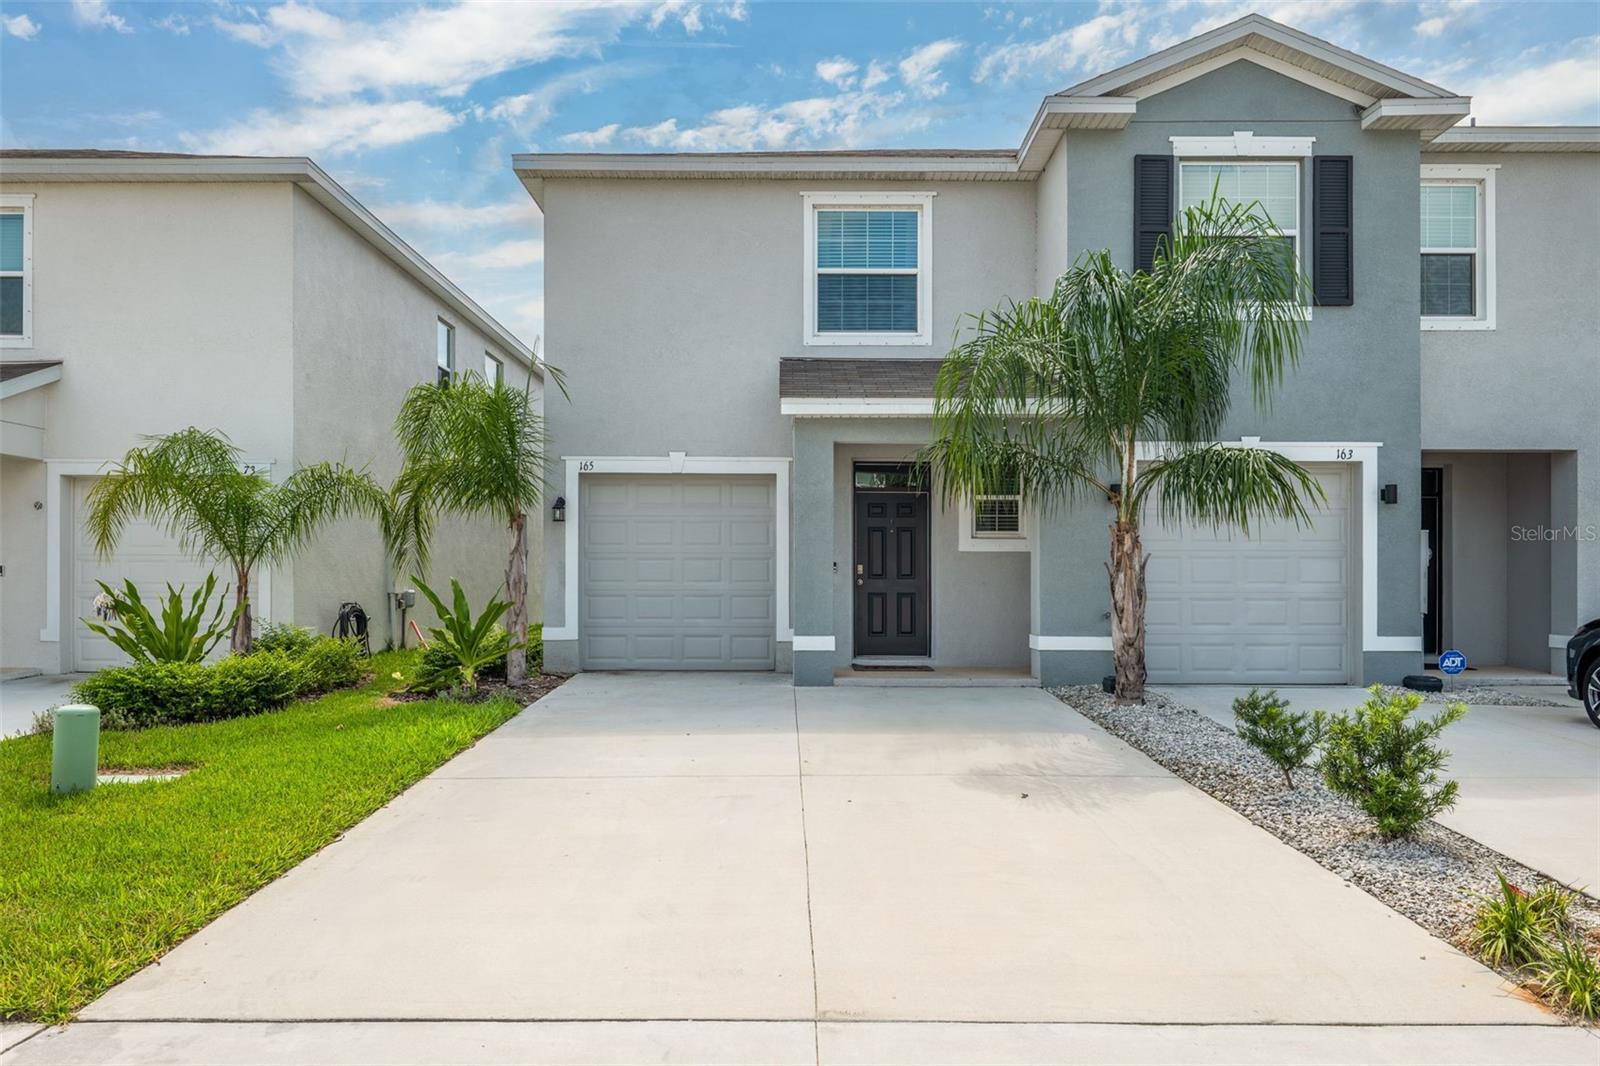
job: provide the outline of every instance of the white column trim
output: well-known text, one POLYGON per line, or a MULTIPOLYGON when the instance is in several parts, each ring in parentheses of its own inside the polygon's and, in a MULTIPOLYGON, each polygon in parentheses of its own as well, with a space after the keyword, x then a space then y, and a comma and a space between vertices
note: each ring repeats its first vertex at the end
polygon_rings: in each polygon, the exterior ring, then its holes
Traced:
POLYGON ((1029 649, 1035 651, 1112 651, 1112 638, 1108 636, 1042 636, 1030 633, 1028 640, 1029 649))
POLYGON ((733 475, 772 475, 775 479, 775 640, 783 644, 795 640, 789 621, 790 580, 789 563, 791 533, 789 487, 791 459, 780 457, 703 457, 675 451, 660 457, 562 456, 565 467, 566 528, 564 538, 564 558, 563 621, 559 627, 546 626, 543 632, 544 641, 577 640, 579 608, 581 492, 582 474, 733 475))
POLYGON ((794 635, 792 639, 794 652, 832 652, 836 650, 836 639, 833 635, 821 636, 794 635))
POLYGON ((1565 651, 1571 638, 1569 636, 1558 634, 1548 634, 1548 644, 1549 648, 1557 650, 1565 651))

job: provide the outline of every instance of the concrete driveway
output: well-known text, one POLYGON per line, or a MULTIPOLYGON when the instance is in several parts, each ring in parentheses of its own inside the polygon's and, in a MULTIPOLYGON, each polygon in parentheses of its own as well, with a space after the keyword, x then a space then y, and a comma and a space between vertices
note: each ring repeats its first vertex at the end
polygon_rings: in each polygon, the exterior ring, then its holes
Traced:
POLYGON ((1595 1061, 1600 1043, 1520 997, 1492 973, 1185 784, 1038 689, 794 689, 774 675, 586 675, 577 678, 87 1009, 80 1024, 34 1036, 10 1052, 12 1061, 796 1061, 1273 1061, 1314 1055, 1320 1061, 1595 1061))
POLYGON ((36 675, 23 678, 10 678, 0 681, 0 738, 26 733, 32 729, 35 718, 38 714, 67 703, 73 686, 88 674, 67 675, 36 675))
MULTIPOLYGON (((1514 690, 1564 702, 1562 707, 1473 705, 1467 716, 1441 735, 1452 755, 1447 772, 1461 783, 1458 804, 1437 821, 1572 886, 1600 890, 1600 730, 1591 725, 1580 704, 1553 686, 1514 690)), ((1158 690, 1232 728, 1232 700, 1249 689, 1226 686, 1157 686, 1158 690)), ((1355 687, 1282 687, 1279 691, 1298 709, 1350 710, 1366 698, 1366 690, 1355 687)), ((1436 713, 1437 705, 1424 704, 1422 713, 1436 713)))

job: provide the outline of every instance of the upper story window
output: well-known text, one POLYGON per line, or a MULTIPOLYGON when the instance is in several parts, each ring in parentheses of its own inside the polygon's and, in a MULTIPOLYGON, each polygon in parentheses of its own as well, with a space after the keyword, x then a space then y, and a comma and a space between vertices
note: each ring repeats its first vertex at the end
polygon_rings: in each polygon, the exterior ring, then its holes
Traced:
POLYGON ((1279 232, 1288 262, 1301 260, 1300 235, 1300 165, 1295 162, 1273 161, 1182 161, 1179 167, 1179 211, 1209 202, 1213 195, 1234 205, 1255 205, 1252 213, 1269 223, 1279 232))
POLYGON ((453 378, 455 371, 455 331, 452 325, 440 319, 436 326, 437 384, 448 384, 453 378))
POLYGON ((805 343, 815 345, 925 345, 930 343, 931 250, 930 245, 932 195, 896 193, 821 193, 805 195, 805 343))
POLYGON ((31 347, 32 243, 32 194, 0 196, 0 347, 31 347))
POLYGON ((487 384, 494 387, 503 381, 503 363, 489 352, 485 351, 484 377, 487 384))
POLYGON ((1494 167, 1450 165, 1424 165, 1420 193, 1421 293, 1422 328, 1433 330, 1464 329, 1489 329, 1494 327, 1493 199, 1494 167))

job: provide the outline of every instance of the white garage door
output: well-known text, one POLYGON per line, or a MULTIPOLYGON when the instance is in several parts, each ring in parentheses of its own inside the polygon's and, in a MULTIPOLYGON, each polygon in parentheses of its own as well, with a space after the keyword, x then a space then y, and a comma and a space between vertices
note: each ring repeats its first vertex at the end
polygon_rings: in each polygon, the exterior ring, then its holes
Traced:
POLYGON ((586 475, 581 498, 581 622, 582 662, 586 669, 703 669, 766 670, 775 666, 775 480, 756 476, 718 477, 674 475, 586 475))
MULTIPOLYGON (((231 577, 222 566, 205 564, 185 555, 174 541, 152 523, 136 520, 128 524, 112 557, 100 559, 82 522, 87 512, 86 496, 97 478, 74 478, 74 514, 77 527, 72 563, 72 600, 69 617, 62 619, 63 628, 72 634, 73 669, 85 672, 128 662, 128 657, 105 639, 91 632, 80 619, 94 617, 93 600, 100 591, 97 580, 120 590, 125 579, 132 579, 151 611, 160 611, 154 597, 165 595, 167 583, 186 586, 186 596, 199 588, 208 573, 216 571, 220 588, 231 589, 231 577)), ((228 650, 226 637, 219 644, 220 651, 228 650)))
POLYGON ((1143 544, 1149 556, 1147 575, 1147 663, 1151 681, 1169 683, 1308 684, 1346 683, 1352 676, 1350 656, 1352 502, 1348 474, 1339 466, 1310 466, 1329 498, 1310 529, 1279 521, 1252 530, 1251 537, 1189 526, 1166 529, 1150 514, 1143 529, 1143 544))

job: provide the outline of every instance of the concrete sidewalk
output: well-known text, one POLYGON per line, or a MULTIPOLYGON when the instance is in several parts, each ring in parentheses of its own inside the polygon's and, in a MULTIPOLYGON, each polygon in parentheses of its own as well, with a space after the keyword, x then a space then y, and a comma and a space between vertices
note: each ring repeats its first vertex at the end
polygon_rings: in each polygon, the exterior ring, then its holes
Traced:
POLYGON ((1319 1060, 1488 1060, 1496 1047, 1536 1060, 1594 1063, 1600 1044, 1522 997, 1498 977, 1187 785, 1040 690, 794 689, 774 675, 589 675, 580 676, 87 1009, 83 1024, 34 1036, 10 1053, 16 1063, 80 1060, 711 1061, 1264 1061, 1314 1050, 1319 1060))
MULTIPOLYGON (((1526 688, 1516 690, 1561 701, 1561 707, 1472 705, 1466 717, 1443 732, 1440 742, 1452 752, 1446 773, 1461 785, 1457 806, 1437 819, 1440 823, 1572 886, 1600 891, 1600 730, 1591 725, 1580 704, 1560 690, 1526 688)), ((1156 686, 1157 690, 1232 729, 1232 700, 1249 689, 1229 686, 1156 686)), ((1278 690, 1298 710, 1348 711, 1366 699, 1366 690, 1351 686, 1331 687, 1283 687, 1278 690)), ((1424 703, 1421 713, 1434 714, 1440 707, 1424 703)))

